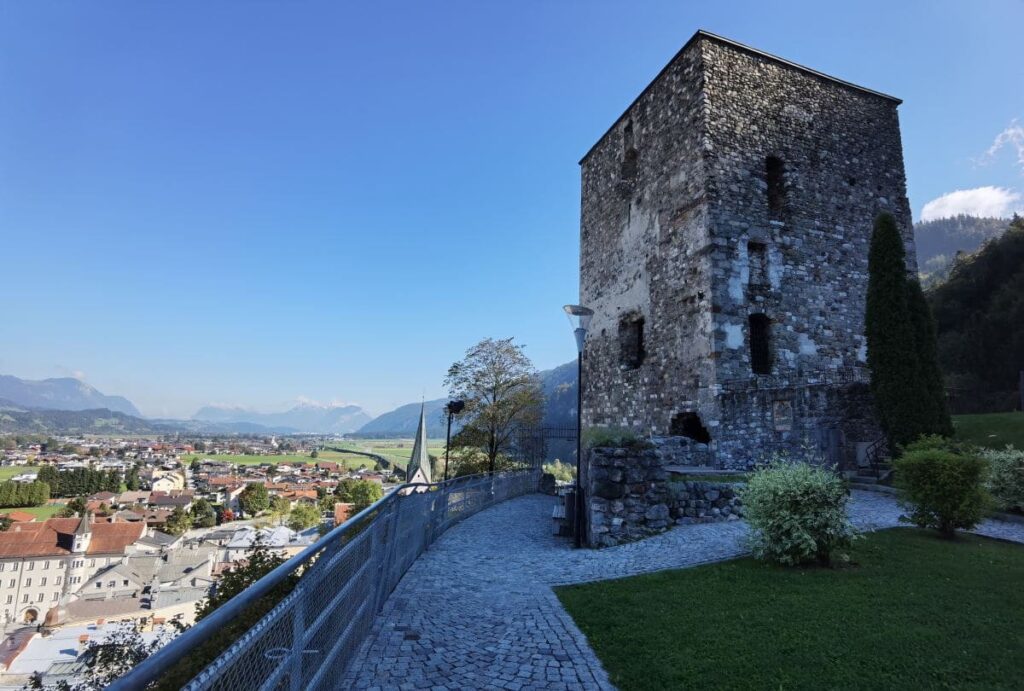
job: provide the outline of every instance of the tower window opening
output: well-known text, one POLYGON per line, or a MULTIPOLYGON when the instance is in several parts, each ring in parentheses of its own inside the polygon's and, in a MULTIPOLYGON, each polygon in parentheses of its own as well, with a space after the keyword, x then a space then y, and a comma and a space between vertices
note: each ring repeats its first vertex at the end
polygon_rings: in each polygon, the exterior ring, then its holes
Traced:
POLYGON ((635 314, 625 316, 620 320, 619 329, 620 364, 623 368, 630 369, 638 368, 643 362, 645 357, 644 334, 644 317, 635 314))
POLYGON ((749 318, 749 334, 751 369, 754 374, 763 375, 771 374, 771 346, 770 319, 764 314, 751 314, 749 318))
POLYGON ((673 436, 681 436, 689 438, 701 443, 707 444, 711 441, 711 437, 708 431, 702 422, 699 415, 694 412, 682 412, 673 416, 670 423, 670 434, 673 436))

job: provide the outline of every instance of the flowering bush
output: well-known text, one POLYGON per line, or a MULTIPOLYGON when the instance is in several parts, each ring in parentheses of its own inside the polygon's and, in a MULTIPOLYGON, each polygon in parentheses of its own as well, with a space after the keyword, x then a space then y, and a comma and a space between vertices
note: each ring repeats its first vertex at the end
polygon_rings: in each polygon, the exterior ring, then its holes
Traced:
POLYGON ((1002 450, 986 450, 981 453, 982 458, 988 463, 989 473, 986 485, 988 490, 998 507, 1004 510, 1024 512, 1024 450, 1016 450, 1011 445, 1002 450))
POLYGON ((785 458, 776 457, 768 466, 753 473, 740 493, 748 522, 752 529, 752 549, 756 557, 788 565, 816 562, 827 566, 836 551, 849 546, 856 533, 846 515, 847 490, 840 477, 828 470, 803 462, 788 462, 785 458))

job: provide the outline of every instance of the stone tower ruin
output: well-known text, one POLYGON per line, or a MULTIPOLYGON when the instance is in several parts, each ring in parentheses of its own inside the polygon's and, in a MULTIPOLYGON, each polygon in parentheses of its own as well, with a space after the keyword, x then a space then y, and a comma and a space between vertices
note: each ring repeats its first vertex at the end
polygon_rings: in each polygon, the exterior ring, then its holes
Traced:
POLYGON ((880 435, 869 396, 864 325, 868 247, 874 219, 882 210, 893 214, 903 233, 910 263, 915 255, 897 111, 899 100, 699 30, 582 159, 581 302, 595 310, 584 362, 583 421, 586 426, 624 427, 655 438, 666 461, 729 468, 746 467, 773 452, 813 444, 829 462, 852 469, 880 435))

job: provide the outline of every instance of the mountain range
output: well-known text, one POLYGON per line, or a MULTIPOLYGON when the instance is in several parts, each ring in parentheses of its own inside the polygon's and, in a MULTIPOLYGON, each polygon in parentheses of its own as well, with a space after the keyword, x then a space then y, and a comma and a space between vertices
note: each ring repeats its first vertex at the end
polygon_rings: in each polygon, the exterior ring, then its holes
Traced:
MULTIPOLYGON (((568 427, 576 425, 576 388, 577 372, 576 361, 549 370, 541 371, 538 375, 545 400, 544 410, 541 425, 547 427, 568 427)), ((410 403, 378 416, 357 431, 355 435, 367 438, 409 438, 415 434, 419 419, 421 403, 410 403)), ((449 399, 443 398, 424 402, 428 437, 444 438, 446 431, 446 420, 443 409, 449 399)), ((457 420, 453 425, 453 433, 458 428, 457 420)))
POLYGON ((141 417, 139 410, 127 399, 121 396, 109 396, 103 394, 85 382, 72 378, 53 378, 41 380, 26 380, 10 375, 0 375, 0 399, 28 408, 53 409, 72 411, 104 409, 136 417, 141 417))
POLYGON ((247 423, 280 433, 302 433, 343 434, 355 432, 372 420, 371 416, 359 406, 351 405, 340 406, 302 403, 286 411, 277 413, 262 413, 238 407, 206 406, 200 409, 192 416, 192 420, 207 423, 247 423))

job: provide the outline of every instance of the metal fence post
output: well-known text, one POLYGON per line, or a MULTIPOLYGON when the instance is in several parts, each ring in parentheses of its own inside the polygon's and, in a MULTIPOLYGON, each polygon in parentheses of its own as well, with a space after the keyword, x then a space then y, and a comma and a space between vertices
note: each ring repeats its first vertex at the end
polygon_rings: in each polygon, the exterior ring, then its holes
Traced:
POLYGON ((390 524, 386 529, 385 534, 387 541, 378 557, 379 561, 378 568, 378 585, 375 603, 375 612, 379 612, 382 608, 390 591, 388 584, 390 580, 390 569, 394 559, 394 554, 397 548, 398 538, 398 518, 402 501, 399 495, 392 504, 392 512, 390 524))
POLYGON ((302 676, 303 655, 305 647, 305 617, 306 601, 304 589, 300 586, 296 588, 297 593, 292 614, 292 644, 289 679, 289 684, 291 691, 303 691, 302 676))

